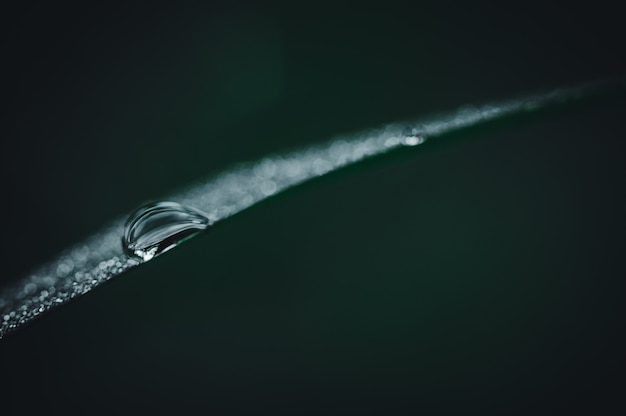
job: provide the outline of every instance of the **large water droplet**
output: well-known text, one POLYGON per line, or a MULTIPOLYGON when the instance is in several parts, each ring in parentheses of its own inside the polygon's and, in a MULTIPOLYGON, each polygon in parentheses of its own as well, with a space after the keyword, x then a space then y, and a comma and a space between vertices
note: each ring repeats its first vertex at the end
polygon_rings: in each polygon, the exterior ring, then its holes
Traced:
POLYGON ((205 229, 211 224, 206 215, 195 209, 173 202, 156 202, 144 206, 135 211, 129 218, 126 223, 123 239, 123 248, 129 255, 141 258, 143 261, 147 261, 160 254, 174 247, 205 229))

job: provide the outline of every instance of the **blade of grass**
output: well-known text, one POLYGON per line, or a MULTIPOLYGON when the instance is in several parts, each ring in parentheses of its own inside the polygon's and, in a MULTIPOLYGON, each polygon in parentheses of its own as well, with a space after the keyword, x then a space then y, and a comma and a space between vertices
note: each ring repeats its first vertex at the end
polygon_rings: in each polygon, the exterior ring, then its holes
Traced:
MULTIPOLYGON (((622 94, 625 86, 623 81, 608 81, 570 88, 558 89, 551 92, 477 107, 464 107, 455 112, 435 116, 414 122, 396 123, 350 136, 340 137, 322 144, 280 155, 272 155, 256 162, 239 165, 212 178, 166 198, 201 210, 208 214, 211 223, 221 221, 287 189, 334 171, 389 152, 414 146, 449 133, 513 116, 530 113, 576 101, 588 101, 593 97, 604 97, 616 92, 622 94)), ((138 260, 130 257, 122 250, 121 240, 124 230, 125 218, 119 218, 99 232, 60 254, 56 259, 38 269, 4 291, 0 297, 0 338, 45 313, 93 289, 114 277, 140 264, 138 260)))

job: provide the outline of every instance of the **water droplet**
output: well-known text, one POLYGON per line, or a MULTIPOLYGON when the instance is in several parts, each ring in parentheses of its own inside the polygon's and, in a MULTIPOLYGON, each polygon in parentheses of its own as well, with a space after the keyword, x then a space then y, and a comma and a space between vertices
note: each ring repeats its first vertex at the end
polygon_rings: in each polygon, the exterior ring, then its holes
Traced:
POLYGON ((28 283, 24 286, 23 291, 25 295, 31 295, 36 291, 37 287, 34 283, 30 282, 32 283, 28 283))
POLYGON ((276 192, 277 188, 275 182, 267 180, 266 180, 261 183, 260 188, 261 193, 262 193, 267 196, 271 196, 272 195, 276 192))
POLYGON ((209 220, 205 214, 195 209, 173 202, 158 202, 145 205, 134 212, 127 221, 123 238, 123 245, 125 250, 129 255, 141 258, 143 261, 147 261, 160 254, 178 245, 211 225, 209 220))
POLYGON ((424 142, 424 138, 421 136, 417 135, 413 135, 411 136, 406 136, 404 139, 404 144, 408 146, 415 146, 420 144, 424 142))

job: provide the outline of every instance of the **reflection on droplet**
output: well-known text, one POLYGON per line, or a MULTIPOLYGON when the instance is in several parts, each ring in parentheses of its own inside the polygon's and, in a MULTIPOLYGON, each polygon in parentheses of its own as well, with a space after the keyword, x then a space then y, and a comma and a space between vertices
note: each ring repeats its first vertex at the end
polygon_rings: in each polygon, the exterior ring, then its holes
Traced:
POLYGON ((146 261, 178 245, 211 225, 209 220, 205 214, 195 209, 173 202, 159 202, 146 205, 135 211, 129 218, 126 223, 123 239, 124 250, 130 255, 146 261))

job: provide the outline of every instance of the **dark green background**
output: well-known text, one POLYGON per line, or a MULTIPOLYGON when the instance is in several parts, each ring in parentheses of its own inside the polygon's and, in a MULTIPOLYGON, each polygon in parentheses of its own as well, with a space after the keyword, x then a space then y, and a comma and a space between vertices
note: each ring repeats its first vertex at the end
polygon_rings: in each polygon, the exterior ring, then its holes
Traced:
MULTIPOLYGON (((0 341, 0 413, 10 415, 32 410, 170 413, 177 409, 210 411, 214 414, 264 413, 445 413, 602 411, 623 408, 624 337, 624 174, 625 100, 616 98, 472 129, 332 175, 270 200, 219 225, 213 231, 113 281, 0 341)), ((522 3, 514 5, 421 3, 256 5, 238 2, 160 6, 75 6, 33 2, 1 11, 1 112, 0 116, 3 232, 1 282, 9 283, 104 225, 108 220, 236 163, 385 123, 625 73, 622 14, 599 3, 564 8, 522 3)))

